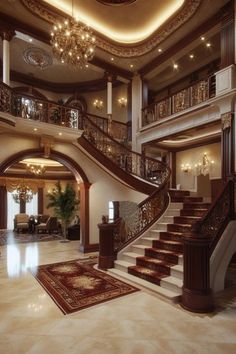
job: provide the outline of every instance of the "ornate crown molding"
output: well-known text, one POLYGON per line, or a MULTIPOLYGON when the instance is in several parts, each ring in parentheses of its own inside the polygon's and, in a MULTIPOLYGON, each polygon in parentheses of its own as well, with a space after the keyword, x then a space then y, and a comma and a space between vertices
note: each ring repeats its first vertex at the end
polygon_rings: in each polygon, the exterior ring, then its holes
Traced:
POLYGON ((127 5, 132 3, 136 1, 137 0, 96 0, 96 1, 105 5, 113 6, 122 5, 127 5))
MULTIPOLYGON (((158 29, 148 38, 140 43, 134 44, 123 44, 117 43, 104 36, 97 32, 96 33, 96 44, 98 47, 111 54, 119 57, 128 58, 138 57, 148 53, 160 44, 164 40, 186 22, 191 18, 201 4, 202 0, 185 0, 185 2, 181 9, 164 24, 158 29)), ((48 5, 40 0, 21 0, 21 2, 30 12, 39 17, 52 24, 66 18, 67 16, 63 15, 63 13, 48 5)), ((115 1, 113 1, 106 1, 111 3, 115 1)))

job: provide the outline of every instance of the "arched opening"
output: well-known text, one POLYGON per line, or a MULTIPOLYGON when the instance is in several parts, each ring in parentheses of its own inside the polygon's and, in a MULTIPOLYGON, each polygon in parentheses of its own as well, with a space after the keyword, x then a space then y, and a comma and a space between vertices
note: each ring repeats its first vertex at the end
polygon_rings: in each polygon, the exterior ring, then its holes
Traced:
MULTIPOLYGON (((50 155, 50 160, 58 162, 60 166, 64 166, 66 170, 70 171, 69 177, 64 179, 74 179, 74 182, 80 192, 80 250, 84 252, 86 251, 86 245, 89 245, 89 188, 91 184, 82 168, 71 158, 59 152, 51 150, 50 155)), ((27 178, 33 181, 40 180, 39 175, 30 175, 23 171, 20 176, 13 168, 11 171, 11 166, 15 166, 20 165, 20 162, 30 158, 37 159, 44 158, 44 151, 41 149, 31 149, 22 151, 10 157, 1 164, 0 169, 0 175, 1 179, 0 188, 0 195, 1 205, 3 205, 3 211, 0 217, 0 229, 7 229, 7 195, 6 182, 7 178, 27 178)), ((45 213, 45 200, 43 203, 43 195, 45 199, 46 191, 44 189, 46 184, 38 185, 38 194, 39 198, 38 203, 38 212, 45 213)), ((54 173, 54 177, 49 179, 56 181, 62 176, 61 171, 58 175, 54 173)))

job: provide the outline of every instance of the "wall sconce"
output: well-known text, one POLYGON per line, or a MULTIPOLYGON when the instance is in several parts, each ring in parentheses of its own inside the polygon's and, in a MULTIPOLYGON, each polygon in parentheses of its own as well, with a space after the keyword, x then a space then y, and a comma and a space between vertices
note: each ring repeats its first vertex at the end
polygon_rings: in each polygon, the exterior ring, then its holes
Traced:
POLYGON ((190 172, 192 168, 190 164, 182 164, 181 167, 181 171, 187 173, 189 173, 190 172))
POLYGON ((194 173, 197 175, 201 175, 201 174, 205 176, 210 173, 215 162, 214 160, 210 160, 208 157, 206 152, 205 151, 202 158, 202 162, 198 162, 200 163, 194 165, 194 173))
POLYGON ((127 105, 127 98, 122 97, 118 99, 118 104, 119 102, 120 107, 126 107, 127 105))
POLYGON ((93 104, 96 109, 101 110, 103 107, 103 101, 101 100, 95 99, 93 103, 93 104))

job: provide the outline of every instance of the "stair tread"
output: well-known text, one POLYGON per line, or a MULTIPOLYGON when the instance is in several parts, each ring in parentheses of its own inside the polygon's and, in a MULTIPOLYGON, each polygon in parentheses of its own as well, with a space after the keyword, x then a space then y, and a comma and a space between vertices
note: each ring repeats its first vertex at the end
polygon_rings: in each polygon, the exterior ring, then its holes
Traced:
POLYGON ((143 237, 142 240, 154 241, 159 240, 158 238, 154 237, 143 237))
POLYGON ((151 247, 150 247, 146 249, 151 250, 154 252, 159 253, 163 253, 169 255, 180 255, 182 254, 178 252, 168 251, 170 250, 159 249, 151 247))
POLYGON ((174 265, 170 268, 172 269, 180 272, 183 272, 183 265, 182 265, 176 264, 178 265, 174 265))
POLYGON ((136 257, 140 256, 140 254, 133 252, 126 252, 121 255, 130 257, 134 258, 138 258, 136 257))
POLYGON ((192 225, 190 224, 183 224, 175 223, 171 223, 173 224, 169 224, 167 225, 172 225, 184 227, 192 227, 192 225))
POLYGON ((123 267, 128 267, 134 265, 132 263, 122 260, 115 260, 114 263, 120 265, 125 266, 123 267))
POLYGON ((160 233, 165 233, 170 234, 174 236, 181 236, 184 234, 182 232, 168 231, 164 231, 160 233))
POLYGON ((138 259, 146 261, 146 262, 155 264, 159 265, 163 265, 169 267, 171 267, 175 264, 171 263, 161 260, 145 256, 141 256, 139 257, 138 258, 138 259))
POLYGON ((167 277, 167 275, 162 273, 155 270, 154 270, 144 267, 137 265, 131 265, 133 266, 129 267, 130 269, 134 270, 139 273, 141 274, 145 274, 149 275, 149 276, 160 280, 161 279, 165 277, 167 277))
POLYGON ((167 276, 169 277, 162 278, 162 282, 170 283, 179 287, 182 287, 183 283, 184 282, 180 279, 176 277, 171 276, 167 276))
POLYGON ((148 247, 145 245, 140 244, 136 244, 131 246, 135 248, 144 249, 148 247))
POLYGON ((161 243, 173 245, 182 245, 182 243, 178 241, 168 240, 164 240, 162 239, 158 240, 160 239, 154 241, 157 241, 161 243))
POLYGON ((114 268, 108 269, 108 273, 113 274, 111 275, 116 275, 130 281, 147 289, 153 291, 162 297, 167 299, 172 300, 179 298, 179 294, 176 292, 159 286, 149 282, 140 278, 127 273, 126 273, 114 268))

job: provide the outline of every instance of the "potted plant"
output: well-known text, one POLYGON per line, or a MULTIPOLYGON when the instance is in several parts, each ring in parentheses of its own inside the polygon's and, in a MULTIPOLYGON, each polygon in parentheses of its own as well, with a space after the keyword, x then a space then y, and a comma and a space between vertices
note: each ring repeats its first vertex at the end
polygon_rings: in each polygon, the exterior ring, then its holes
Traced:
POLYGON ((63 191, 60 181, 58 181, 55 186, 52 192, 47 194, 49 201, 47 208, 53 208, 55 215, 61 220, 62 226, 63 242, 69 241, 67 238, 67 231, 69 224, 76 213, 80 202, 76 195, 76 194, 72 186, 68 183, 63 191))

